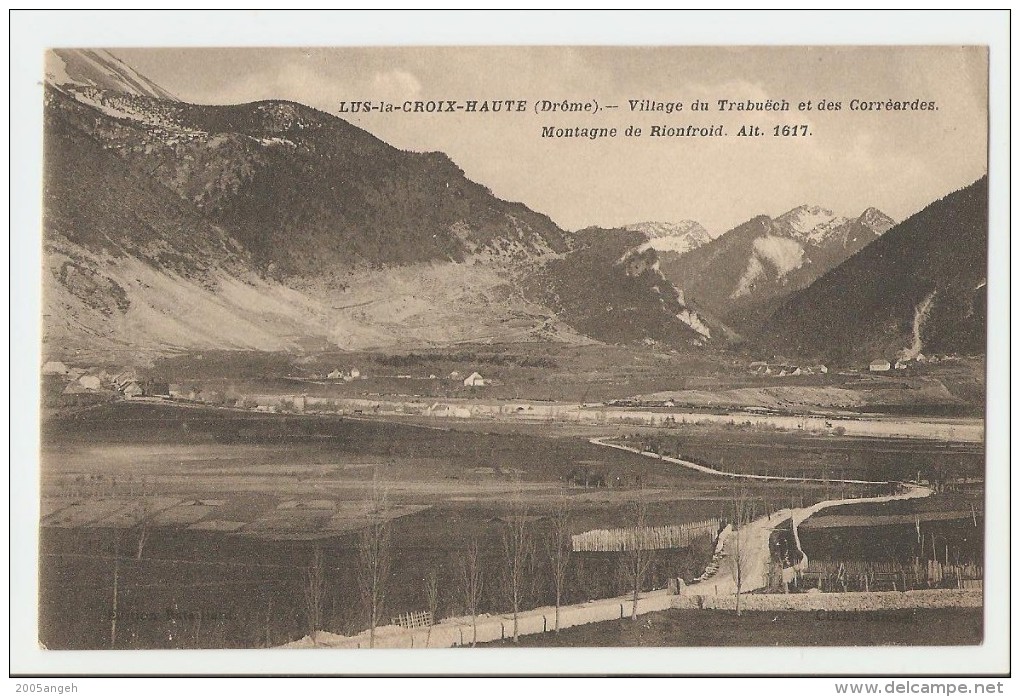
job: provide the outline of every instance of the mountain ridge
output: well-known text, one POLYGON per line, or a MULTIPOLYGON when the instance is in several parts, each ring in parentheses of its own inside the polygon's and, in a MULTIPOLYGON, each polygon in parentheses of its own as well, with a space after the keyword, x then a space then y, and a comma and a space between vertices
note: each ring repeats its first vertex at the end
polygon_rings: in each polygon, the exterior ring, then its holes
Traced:
POLYGON ((802 290, 790 296, 775 312, 761 338, 781 350, 833 358, 913 358, 922 352, 979 354, 985 352, 987 315, 988 176, 943 197, 903 221, 802 290))
POLYGON ((654 249, 628 264, 616 264, 625 250, 612 245, 597 251, 522 204, 500 200, 465 175, 446 154, 403 152, 341 119, 299 104, 278 100, 220 107, 188 104, 138 93, 73 83, 46 87, 47 213, 44 238, 49 271, 46 277, 47 337, 52 345, 156 351, 222 347, 267 350, 297 350, 311 340, 351 349, 482 341, 672 341, 683 347, 705 342, 676 292, 659 273, 654 249), (616 281, 591 286, 592 277, 616 281), (563 274, 548 273, 549 265, 558 265, 563 274))
POLYGON ((774 218, 761 214, 682 255, 663 258, 662 271, 685 295, 742 333, 753 329, 766 321, 775 304, 790 293, 805 287, 818 277, 879 237, 892 225, 893 220, 875 208, 868 208, 854 219, 839 216, 821 206, 801 205, 774 218))

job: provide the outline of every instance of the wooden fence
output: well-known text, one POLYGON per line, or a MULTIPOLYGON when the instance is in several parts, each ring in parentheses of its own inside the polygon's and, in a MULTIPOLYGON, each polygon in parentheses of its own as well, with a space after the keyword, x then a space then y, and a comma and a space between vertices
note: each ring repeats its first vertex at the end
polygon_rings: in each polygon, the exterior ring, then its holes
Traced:
POLYGON ((432 613, 428 611, 420 611, 416 612, 410 612, 401 614, 391 619, 391 624, 399 626, 405 629, 415 629, 428 627, 434 624, 432 613))
POLYGON ((572 536, 572 549, 576 552, 620 552, 641 549, 649 550, 683 548, 690 546, 693 540, 699 537, 707 536, 714 541, 720 529, 720 519, 712 519, 699 522, 654 527, 603 529, 592 530, 572 536))
POLYGON ((937 587, 950 588, 974 588, 983 585, 983 566, 975 563, 949 564, 929 559, 902 563, 887 561, 809 561, 807 569, 799 575, 798 585, 818 588, 824 591, 854 591, 907 590, 937 587))

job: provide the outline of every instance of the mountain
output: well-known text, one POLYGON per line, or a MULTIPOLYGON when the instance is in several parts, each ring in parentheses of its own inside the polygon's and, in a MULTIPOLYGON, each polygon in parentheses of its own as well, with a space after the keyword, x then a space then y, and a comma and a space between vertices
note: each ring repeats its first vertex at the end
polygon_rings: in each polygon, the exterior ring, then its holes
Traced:
POLYGON ((778 303, 790 293, 805 287, 817 278, 877 238, 893 225, 891 218, 871 207, 854 219, 845 218, 821 207, 803 205, 774 218, 759 216, 681 255, 663 257, 661 267, 663 274, 685 293, 685 297, 742 332, 752 330, 764 322, 778 303))
POLYGON ((647 222, 631 224, 623 226, 624 230, 641 233, 647 238, 646 242, 640 246, 641 250, 653 249, 660 253, 667 252, 679 255, 686 253, 709 242, 712 238, 701 224, 692 220, 683 220, 676 222, 647 222))
POLYGON ((44 213, 44 337, 49 350, 90 350, 100 355, 112 349, 215 347, 278 350, 290 347, 290 337, 313 332, 318 325, 316 305, 255 274, 251 257, 226 231, 211 223, 168 188, 134 170, 116 154, 48 109, 45 134, 44 213))
POLYGON ((444 154, 401 152, 337 117, 291 102, 269 102, 223 107, 198 106, 88 88, 67 88, 49 101, 55 116, 103 143, 130 166, 161 182, 244 245, 259 266, 285 276, 315 275, 361 264, 400 264, 440 260, 463 261, 467 255, 485 251, 506 254, 565 252, 563 233, 549 219, 519 204, 501 201, 470 180, 444 154), (96 109, 111 118, 95 119, 96 109))
POLYGON ((588 228, 575 234, 571 241, 571 253, 550 261, 532 281, 540 289, 536 294, 565 321, 582 333, 618 343, 655 341, 670 345, 703 345, 713 339, 713 328, 717 337, 728 339, 723 331, 706 323, 696 310, 686 305, 681 293, 660 273, 658 255, 654 250, 642 248, 646 238, 643 234, 621 229, 588 228))
POLYGON ((911 358, 919 352, 983 354, 986 346, 986 302, 988 223, 988 185, 986 177, 937 201, 896 226, 806 288, 790 296, 774 313, 761 337, 785 352, 838 359, 911 358))
POLYGON ((108 51, 100 49, 53 49, 46 54, 46 77, 48 83, 67 86, 88 87, 114 91, 133 95, 175 101, 176 97, 123 62, 108 51))
POLYGON ((51 56, 45 108, 45 289, 47 345, 65 351, 175 351, 194 348, 285 350, 328 344, 351 349, 481 341, 674 341, 688 344, 705 342, 673 287, 660 275, 654 249, 625 264, 623 243, 599 238, 600 249, 519 203, 504 201, 470 179, 443 153, 402 152, 338 117, 292 102, 268 101, 227 107, 182 103, 105 52, 60 51, 51 56))

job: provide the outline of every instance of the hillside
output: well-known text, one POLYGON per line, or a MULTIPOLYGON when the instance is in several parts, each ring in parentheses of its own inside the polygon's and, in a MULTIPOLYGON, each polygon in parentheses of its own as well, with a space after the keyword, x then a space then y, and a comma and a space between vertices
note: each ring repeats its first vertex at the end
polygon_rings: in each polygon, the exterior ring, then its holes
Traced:
POLYGON ((875 208, 869 208, 854 220, 839 216, 826 209, 814 206, 800 206, 774 219, 767 216, 759 216, 684 254, 664 256, 661 265, 664 275, 683 291, 687 299, 722 319, 739 331, 747 332, 766 320, 774 307, 790 293, 802 288, 885 232, 894 222, 875 208))
POLYGON ((629 250, 615 242, 596 252, 522 204, 500 200, 465 175, 445 154, 403 152, 337 117, 295 103, 275 101, 229 106, 191 105, 172 99, 107 53, 63 52, 63 84, 54 72, 46 89, 46 336, 50 351, 176 351, 199 348, 294 350, 327 344, 349 349, 437 345, 470 341, 676 341, 685 346, 707 339, 694 330, 676 291, 658 272, 655 250, 641 251, 641 267, 616 264, 629 250), (581 281, 585 268, 622 284, 581 281))
POLYGON ((986 302, 988 222, 988 185, 986 177, 939 200, 897 225, 855 255, 783 303, 760 334, 761 338, 779 349, 798 354, 842 358, 911 357, 919 353, 983 354, 986 346, 986 302))
POLYGON ((340 119, 292 102, 267 102, 225 107, 200 106, 92 89, 69 88, 51 92, 49 104, 61 121, 92 137, 129 164, 167 186, 238 240, 261 268, 286 276, 319 275, 334 269, 376 264, 402 264, 440 260, 462 261, 469 254, 486 251, 513 256, 565 251, 562 232, 548 219, 519 204, 503 202, 469 179, 442 153, 404 153, 340 119))
POLYGON ((209 222, 167 188, 136 171, 93 140, 48 112, 46 125, 44 195, 45 262, 44 285, 44 339, 52 351, 73 352, 87 348, 98 354, 116 348, 153 348, 215 347, 277 350, 289 347, 293 335, 314 334, 321 317, 318 305, 250 272, 250 255, 224 231, 209 222))
POLYGON ((533 281, 536 291, 561 319, 588 336, 598 336, 615 343, 654 341, 672 345, 702 345, 712 339, 712 331, 694 311, 684 305, 682 298, 658 270, 658 258, 653 250, 640 251, 644 236, 632 231, 590 228, 576 234, 572 241, 572 252, 559 259, 551 260, 533 281))

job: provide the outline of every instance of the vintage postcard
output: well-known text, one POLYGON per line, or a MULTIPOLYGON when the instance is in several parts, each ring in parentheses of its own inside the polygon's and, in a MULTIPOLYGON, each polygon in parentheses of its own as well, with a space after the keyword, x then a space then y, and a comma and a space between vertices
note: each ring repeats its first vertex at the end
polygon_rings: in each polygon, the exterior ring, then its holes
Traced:
POLYGON ((99 48, 67 45, 47 50, 43 88, 42 316, 37 641, 46 651, 191 649, 272 649, 350 656, 370 648, 677 647, 978 647, 986 641, 987 494, 986 425, 989 261, 989 50, 983 45, 99 48))

